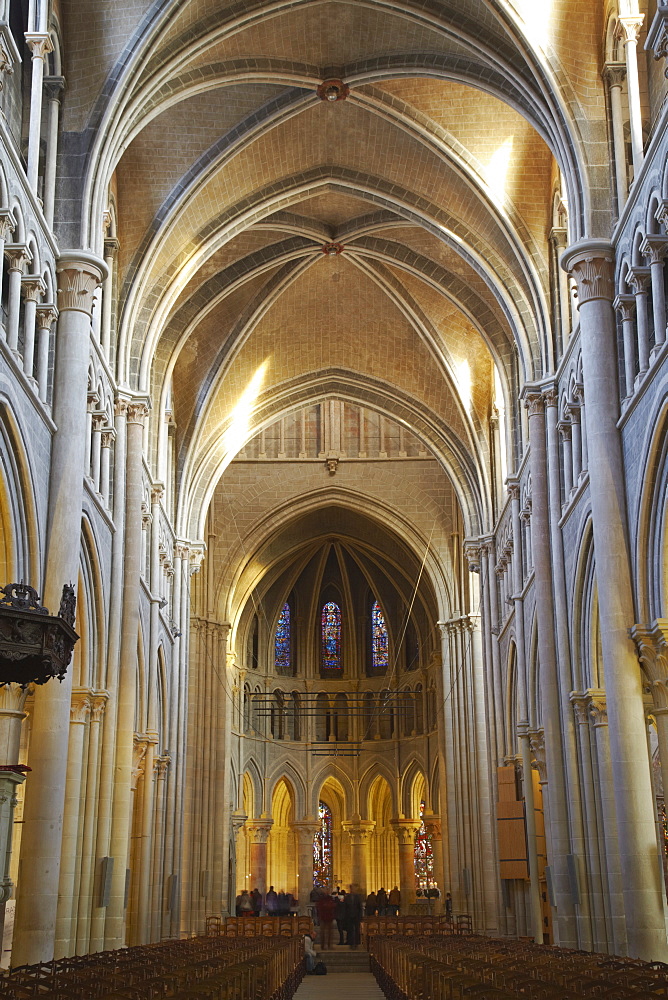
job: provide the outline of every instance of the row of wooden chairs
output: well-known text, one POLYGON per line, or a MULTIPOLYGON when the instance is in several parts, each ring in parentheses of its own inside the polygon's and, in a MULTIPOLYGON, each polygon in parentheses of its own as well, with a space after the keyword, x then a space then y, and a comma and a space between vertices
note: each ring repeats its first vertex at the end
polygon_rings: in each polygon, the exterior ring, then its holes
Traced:
POLYGON ((370 944, 372 968, 388 1000, 462 1000, 469 997, 479 1000, 574 1000, 580 998, 615 1000, 651 1000, 658 997, 668 997, 668 965, 535 945, 527 942, 478 938, 457 938, 434 935, 422 939, 398 936, 384 937, 379 935, 372 938, 370 944))
POLYGON ((368 946, 370 938, 377 935, 388 936, 401 935, 407 937, 428 937, 434 934, 445 935, 468 935, 472 933, 472 917, 468 914, 461 914, 456 916, 454 920, 449 920, 443 915, 426 916, 378 917, 366 918, 362 925, 362 933, 366 940, 368 946))
POLYGON ((300 937, 294 936, 288 940, 280 937, 236 940, 219 937, 204 937, 74 957, 13 969, 0 979, 0 997, 15 1000, 39 997, 45 1000, 154 1000, 174 997, 207 1000, 289 1000, 303 971, 303 949, 300 937))
POLYGON ((284 938, 301 937, 307 933, 313 933, 313 923, 311 917, 306 916, 294 917, 232 917, 222 918, 218 916, 209 916, 206 922, 206 934, 215 937, 240 938, 247 938, 251 939, 260 937, 269 938, 280 937, 284 938))

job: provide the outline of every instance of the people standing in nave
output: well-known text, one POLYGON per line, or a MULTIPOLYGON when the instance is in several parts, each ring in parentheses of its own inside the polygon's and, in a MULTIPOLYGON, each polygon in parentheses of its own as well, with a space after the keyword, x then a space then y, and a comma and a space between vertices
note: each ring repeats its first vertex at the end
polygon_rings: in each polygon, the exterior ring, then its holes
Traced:
POLYGON ((344 891, 337 889, 335 915, 339 937, 339 944, 343 946, 346 942, 345 938, 346 924, 346 912, 345 901, 346 895, 344 891))
POLYGON ((370 917, 376 915, 377 909, 377 898, 376 894, 372 891, 366 898, 365 907, 365 916, 370 917))
POLYGON ((393 916, 398 916, 399 914, 401 903, 401 893, 398 887, 395 885, 389 894, 388 901, 388 915, 393 916))
POLYGON ((238 915, 243 916, 249 916, 254 910, 253 900, 247 890, 243 890, 239 898, 238 907, 239 912, 238 915))
POLYGON ((378 914, 381 916, 387 915, 387 910, 388 902, 386 890, 382 887, 378 890, 376 901, 378 914))
POLYGON ((359 946, 360 940, 360 927, 363 915, 363 906, 361 897, 357 886, 351 885, 350 890, 345 899, 346 928, 347 932, 347 942, 351 949, 355 950, 359 946))
POLYGON ((262 907, 262 895, 256 886, 251 893, 252 906, 253 914, 257 917, 259 917, 262 907))
POLYGON ((268 917, 277 915, 279 907, 279 897, 275 890, 273 885, 271 885, 266 895, 265 905, 268 917))
POLYGON ((332 950, 332 940, 333 922, 335 918, 336 908, 337 901, 328 893, 321 896, 317 903, 317 908, 320 927, 320 942, 323 950, 332 950))

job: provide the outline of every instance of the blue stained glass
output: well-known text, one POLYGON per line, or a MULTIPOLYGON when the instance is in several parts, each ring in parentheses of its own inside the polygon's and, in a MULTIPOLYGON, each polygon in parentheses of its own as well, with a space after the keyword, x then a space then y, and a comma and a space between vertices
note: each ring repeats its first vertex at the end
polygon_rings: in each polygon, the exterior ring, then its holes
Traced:
POLYGON ((341 612, 339 606, 333 602, 328 602, 322 607, 321 626, 322 668, 327 669, 341 669, 341 612))
POLYGON ((319 801, 319 815, 320 827, 314 838, 313 847, 313 866, 314 870, 313 881, 315 887, 330 888, 333 877, 332 848, 332 816, 331 811, 325 802, 319 801))
POLYGON ((386 671, 389 665, 389 653, 388 632, 384 617, 379 604, 376 600, 372 607, 372 662, 373 672, 381 673, 386 671))
POLYGON ((291 671, 291 621, 290 606, 286 603, 280 613, 276 629, 275 638, 275 668, 277 673, 289 674, 291 671))

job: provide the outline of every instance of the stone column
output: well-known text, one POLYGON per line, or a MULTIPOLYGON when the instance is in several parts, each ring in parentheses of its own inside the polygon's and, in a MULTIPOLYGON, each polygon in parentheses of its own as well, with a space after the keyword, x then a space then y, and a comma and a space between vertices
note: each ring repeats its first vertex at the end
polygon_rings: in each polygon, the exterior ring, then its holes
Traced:
POLYGON ((414 904, 416 900, 415 871, 414 864, 415 836, 420 827, 420 822, 413 819, 402 818, 393 822, 392 826, 397 837, 399 849, 399 861, 400 887, 402 902, 402 909, 408 905, 414 904))
POLYGON ((114 288, 114 265, 120 245, 118 240, 114 238, 107 238, 104 242, 104 257, 108 270, 107 277, 103 287, 102 300, 101 333, 101 344, 105 358, 110 359, 110 353, 112 322, 112 311, 114 288))
POLYGON ((63 76, 49 76, 43 79, 48 100, 47 123, 48 132, 43 194, 44 214, 48 226, 53 229, 57 155, 58 147, 59 117, 61 96, 65 83, 63 76))
POLYGON ((622 108, 622 87, 626 74, 626 65, 622 62, 609 62, 604 66, 603 76, 609 87, 612 123, 617 201, 617 215, 621 215, 627 196, 627 173, 624 131, 624 118, 622 108))
POLYGON ((32 256, 27 247, 21 244, 5 244, 5 254, 9 260, 8 271, 8 293, 7 332, 7 342, 10 349, 15 353, 18 349, 21 289, 24 266, 31 261, 32 256))
MULTIPOLYGON (((53 417, 57 430, 53 438, 50 475, 44 604, 54 612, 59 606, 63 584, 78 580, 85 443, 85 419, 90 317, 94 292, 105 274, 103 262, 87 253, 63 252, 58 263, 59 314, 54 381, 53 417)), ((17 905, 12 961, 15 966, 51 960, 53 953, 57 904, 73 671, 69 669, 62 684, 49 683, 36 689, 30 752, 31 778, 26 794, 21 850, 31 863, 22 865, 20 895, 17 905)))
POLYGON ((618 18, 625 49, 627 77, 627 85, 632 149, 634 172, 634 182, 638 178, 643 162, 643 146, 642 121, 637 58, 637 38, 644 19, 644 15, 637 15, 622 16, 618 18))
POLYGON ((634 625, 630 633, 636 645, 646 679, 652 691, 653 707, 652 713, 656 723, 664 795, 668 795, 668 619, 660 618, 647 625, 634 625))
POLYGON ((639 371, 640 380, 649 369, 649 334, 647 290, 650 279, 650 269, 645 267, 631 267, 628 273, 627 281, 632 286, 636 302, 636 325, 639 371))
POLYGON ((349 834, 351 846, 351 883, 358 886, 363 894, 368 894, 367 877, 368 847, 369 837, 375 826, 375 822, 370 820, 362 820, 358 817, 354 817, 351 821, 342 823, 344 831, 349 834))
POLYGON ((549 778, 548 795, 551 826, 551 868, 555 893, 557 944, 566 947, 577 947, 577 936, 574 907, 571 896, 567 857, 571 852, 568 818, 560 704, 559 675, 556 651, 551 539, 548 496, 549 489, 545 418, 545 401, 540 388, 526 387, 524 395, 529 414, 529 434, 531 457, 532 495, 531 531, 535 573, 536 612, 538 627, 538 653, 547 774, 549 778))
POLYGON ((273 819, 261 818, 247 823, 246 828, 250 836, 250 862, 249 867, 251 877, 249 891, 256 887, 262 895, 263 900, 266 893, 267 859, 267 842, 273 823, 273 819))
POLYGON ((655 235, 647 235, 640 248, 641 252, 648 260, 651 278, 653 313, 655 341, 655 351, 666 341, 666 311, 664 277, 664 260, 668 247, 668 241, 664 235, 657 234, 655 235))
MULTIPOLYGON (((106 679, 109 701, 105 712, 101 737, 97 826, 95 854, 99 858, 111 858, 111 864, 115 865, 110 845, 114 780, 119 659, 119 649, 121 638, 123 585, 124 578, 125 501, 127 397, 118 395, 114 405, 114 424, 117 437, 114 452, 114 490, 113 517, 115 530, 112 541, 112 549, 106 672, 106 679)), ((104 948, 104 933, 107 911, 107 906, 94 905, 91 914, 89 941, 89 950, 98 951, 104 948)), ((96 904, 100 903, 99 895, 96 904)))
POLYGON ((630 294, 618 294, 614 300, 613 307, 620 315, 622 324, 624 359, 624 395, 626 399, 633 395, 635 378, 635 359, 636 345, 634 325, 635 307, 635 296, 630 294))
POLYGON ((47 54, 54 50, 49 33, 35 32, 25 34, 25 40, 32 53, 32 71, 28 149, 28 166, 27 173, 29 186, 37 194, 37 187, 39 166, 42 107, 42 97, 44 70, 44 61, 47 54))
POLYGON ((54 957, 58 959, 74 953, 76 941, 76 917, 77 911, 75 887, 80 858, 79 842, 80 810, 83 798, 82 783, 86 729, 91 709, 91 691, 87 688, 73 689, 70 713, 70 735, 68 751, 67 776, 62 843, 54 957))
POLYGON ((123 572, 122 621, 119 656, 114 783, 111 825, 110 854, 114 859, 110 898, 105 925, 105 949, 120 947, 124 944, 125 926, 125 890, 130 826, 132 817, 131 777, 132 773, 136 690, 137 653, 141 563, 141 507, 143 492, 142 444, 144 423, 148 410, 148 401, 144 398, 134 398, 128 402, 126 424, 125 527, 123 572))
POLYGON ((17 788, 24 782, 26 775, 19 770, 9 770, 0 772, 0 860, 2 867, 0 885, 0 941, 4 931, 5 909, 7 900, 11 897, 13 886, 10 876, 10 868, 12 848, 14 817, 14 810, 17 803, 17 788))
POLYGON ((156 748, 158 743, 157 733, 149 732, 144 737, 146 749, 144 757, 143 780, 141 803, 141 813, 139 829, 139 843, 136 857, 139 863, 139 871, 132 874, 138 879, 137 930, 137 943, 142 944, 148 943, 150 939, 151 901, 151 877, 153 846, 154 799, 156 778, 155 771, 156 748))
POLYGON ((584 240, 567 250, 561 264, 572 273, 578 283, 584 382, 588 404, 589 468, 602 656, 606 690, 611 756, 629 951, 630 956, 654 960, 668 957, 661 877, 656 860, 658 851, 649 758, 647 751, 641 672, 628 630, 633 623, 634 607, 626 526, 626 505, 622 448, 617 423, 618 413, 616 330, 611 305, 614 294, 614 251, 606 241, 584 240))
POLYGON ((24 324, 23 369, 26 376, 31 380, 33 379, 36 315, 38 301, 45 290, 44 280, 38 275, 29 275, 22 278, 21 288, 24 299, 24 324))
POLYGON ((78 898, 78 914, 76 932, 76 946, 73 950, 77 954, 84 954, 89 950, 91 911, 93 907, 96 825, 100 768, 100 728, 108 697, 107 691, 93 691, 90 696, 91 705, 89 727, 88 752, 81 857, 81 874, 78 898))
MULTIPOLYGON (((7 209, 0 209, 0 265, 3 264, 6 245, 7 240, 15 230, 16 224, 12 213, 7 209)), ((4 267, 0 267, 0 298, 2 297, 3 287, 4 267)))
POLYGON ((436 815, 430 810, 426 810, 423 816, 423 819, 427 833, 431 839, 434 873, 434 880, 441 893, 441 904, 445 897, 446 885, 444 874, 444 858, 442 832, 440 817, 436 815))
POLYGON ((154 765, 156 789, 154 799, 152 874, 150 888, 151 894, 151 923, 149 935, 149 942, 161 941, 162 912, 162 901, 164 893, 165 821, 165 796, 166 778, 171 758, 168 752, 155 758, 154 765))
POLYGON ((310 893, 313 888, 313 849, 314 839, 319 830, 319 825, 312 819, 307 819, 293 823, 293 828, 298 834, 298 857, 299 913, 305 916, 309 903, 310 893))
POLYGON ((110 504, 110 481, 111 449, 116 433, 114 428, 106 426, 101 429, 101 437, 100 484, 99 491, 104 503, 107 508, 110 504))
POLYGON ((39 399, 46 404, 48 397, 48 374, 49 352, 52 324, 58 317, 58 311, 53 304, 42 304, 37 307, 36 314, 37 336, 37 362, 36 375, 39 399))
POLYGON ((511 503, 511 513, 513 528, 513 585, 515 612, 516 657, 518 710, 518 738, 522 762, 526 823, 526 829, 529 877, 529 924, 534 941, 539 944, 543 944, 543 932, 535 820, 535 807, 528 728, 529 724, 528 687, 526 672, 526 657, 523 588, 522 530, 521 525, 519 483, 511 481, 508 486, 511 503))
POLYGON ((614 815, 613 777, 610 756, 610 747, 607 729, 608 721, 605 692, 589 688, 584 694, 588 701, 588 710, 594 733, 597 759, 601 813, 605 820, 603 824, 603 834, 605 845, 605 863, 612 930, 612 942, 614 954, 624 956, 627 952, 627 936, 624 918, 624 903, 620 865, 619 843, 614 815))

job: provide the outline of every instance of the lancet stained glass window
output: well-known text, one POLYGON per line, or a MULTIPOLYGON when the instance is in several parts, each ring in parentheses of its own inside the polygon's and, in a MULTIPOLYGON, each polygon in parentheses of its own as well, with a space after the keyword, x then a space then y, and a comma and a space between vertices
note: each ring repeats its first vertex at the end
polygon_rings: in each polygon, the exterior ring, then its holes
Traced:
POLYGON ((313 848, 313 882, 315 887, 329 888, 332 884, 333 876, 332 849, 332 816, 331 811, 325 802, 319 801, 319 814, 320 828, 314 837, 313 848))
POLYGON ((389 663, 389 655, 388 632, 383 613, 377 600, 372 605, 371 619, 372 629, 372 669, 374 674, 386 673, 389 663))
POLYGON ((278 619, 275 636, 275 669, 278 674, 292 674, 291 649, 291 617, 290 606, 286 603, 283 607, 278 619))
POLYGON ((341 669, 341 612, 339 606, 334 602, 328 602, 323 605, 321 619, 321 665, 324 670, 341 669))
POLYGON ((426 828, 423 817, 425 805, 424 800, 420 804, 420 814, 421 824, 415 836, 414 859, 414 866, 416 882, 416 889, 424 890, 434 887, 434 869, 432 839, 426 828))

